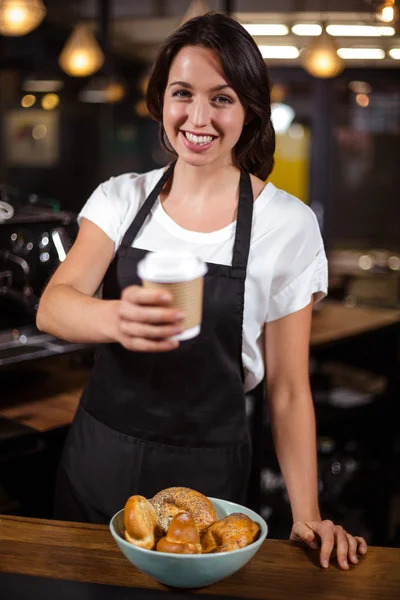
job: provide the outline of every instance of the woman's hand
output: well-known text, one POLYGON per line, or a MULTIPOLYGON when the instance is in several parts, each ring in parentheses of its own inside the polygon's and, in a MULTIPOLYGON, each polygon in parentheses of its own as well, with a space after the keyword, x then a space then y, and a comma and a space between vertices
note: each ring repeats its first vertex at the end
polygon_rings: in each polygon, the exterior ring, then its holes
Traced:
POLYGON ((152 290, 137 286, 129 286, 122 291, 121 299, 118 305, 116 340, 129 350, 143 352, 166 352, 177 348, 180 343, 169 338, 182 332, 183 314, 171 307, 172 297, 170 293, 157 290, 152 290))
POLYGON ((345 570, 349 570, 349 562, 354 565, 358 563, 357 553, 365 555, 367 551, 367 545, 363 537, 353 536, 345 531, 341 526, 336 525, 330 520, 322 521, 298 521, 294 523, 290 537, 294 541, 302 541, 311 548, 316 550, 320 546, 320 563, 322 567, 327 568, 333 549, 336 548, 337 561, 341 569, 345 570))

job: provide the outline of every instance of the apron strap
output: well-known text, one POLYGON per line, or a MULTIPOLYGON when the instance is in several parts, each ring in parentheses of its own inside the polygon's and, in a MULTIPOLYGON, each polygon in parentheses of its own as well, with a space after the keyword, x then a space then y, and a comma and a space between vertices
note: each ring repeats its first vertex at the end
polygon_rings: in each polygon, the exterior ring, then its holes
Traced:
MULTIPOLYGON (((251 232, 252 228, 253 207, 254 201, 251 181, 249 173, 242 171, 240 177, 238 211, 235 238, 232 261, 232 270, 231 275, 236 278, 245 278, 250 247, 251 232)), ((123 258, 124 258, 143 225, 154 204, 163 188, 173 172, 176 162, 170 165, 156 185, 139 210, 135 218, 126 232, 122 241, 120 250, 123 258)))
POLYGON ((170 177, 174 169, 176 163, 175 162, 170 165, 143 204, 125 234, 121 243, 121 250, 123 247, 122 257, 125 258, 126 254, 142 227, 146 219, 158 197, 164 186, 170 177))
POLYGON ((239 194, 238 211, 235 238, 232 261, 232 276, 245 279, 246 275, 247 265, 250 248, 253 214, 254 199, 250 176, 248 172, 241 171, 239 194))

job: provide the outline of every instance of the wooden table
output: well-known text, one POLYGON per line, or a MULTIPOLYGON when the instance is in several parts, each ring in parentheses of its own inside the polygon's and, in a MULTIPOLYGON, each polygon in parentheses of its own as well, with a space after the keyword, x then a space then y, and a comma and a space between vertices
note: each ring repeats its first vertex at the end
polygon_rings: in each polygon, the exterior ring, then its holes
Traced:
POLYGON ((313 315, 311 334, 311 347, 327 344, 350 338, 372 331, 388 327, 400 323, 400 311, 396 310, 361 307, 357 306, 353 308, 347 307, 341 303, 333 301, 325 301, 321 304, 321 308, 317 308, 313 315))
MULTIPOLYGON (((201 589, 197 593, 244 598, 257 598, 265 600, 301 600, 305 599, 332 600, 395 600, 400 598, 400 549, 372 547, 358 565, 347 572, 341 571, 333 564, 326 570, 319 568, 316 553, 286 541, 266 540, 258 553, 242 570, 220 583, 201 589)), ((58 579, 162 590, 168 589, 135 569, 121 553, 106 526, 41 520, 18 517, 4 517, 0 516, 0 572, 39 576, 58 579)))

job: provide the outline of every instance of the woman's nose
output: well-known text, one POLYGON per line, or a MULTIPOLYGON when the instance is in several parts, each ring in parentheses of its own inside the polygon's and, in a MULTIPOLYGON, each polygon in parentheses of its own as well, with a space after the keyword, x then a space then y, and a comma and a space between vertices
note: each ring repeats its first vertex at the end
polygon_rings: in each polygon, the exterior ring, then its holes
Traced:
POLYGON ((210 108, 208 100, 205 100, 198 98, 191 104, 190 111, 190 119, 194 127, 203 127, 209 124, 210 120, 210 108))

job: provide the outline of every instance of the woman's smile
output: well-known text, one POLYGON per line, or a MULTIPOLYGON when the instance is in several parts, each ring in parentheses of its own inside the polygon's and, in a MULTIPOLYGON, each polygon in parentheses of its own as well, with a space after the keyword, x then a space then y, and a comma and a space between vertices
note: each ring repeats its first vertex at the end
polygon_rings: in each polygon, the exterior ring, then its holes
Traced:
POLYGON ((192 133, 187 131, 180 130, 180 136, 183 140, 183 144, 190 150, 194 152, 200 153, 205 152, 212 146, 217 137, 212 135, 204 134, 201 135, 192 133))

